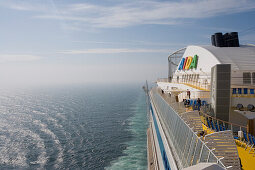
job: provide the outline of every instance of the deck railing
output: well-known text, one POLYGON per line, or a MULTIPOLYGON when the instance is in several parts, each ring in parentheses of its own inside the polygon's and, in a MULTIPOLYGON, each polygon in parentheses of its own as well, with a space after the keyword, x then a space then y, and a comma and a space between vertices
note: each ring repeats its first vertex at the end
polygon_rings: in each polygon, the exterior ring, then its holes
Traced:
POLYGON ((220 119, 218 119, 210 115, 210 107, 206 106, 202 106, 200 112, 200 113, 202 117, 202 123, 208 127, 212 128, 211 127, 211 125, 208 125, 208 120, 209 122, 209 123, 213 123, 213 130, 217 131, 221 131, 221 128, 225 130, 231 130, 233 134, 234 137, 237 137, 238 135, 238 131, 244 131, 248 133, 247 128, 248 127, 237 124, 226 121, 224 121, 220 119))
POLYGON ((212 151, 206 145, 206 143, 201 140, 197 135, 184 121, 179 115, 178 111, 183 111, 182 106, 178 106, 176 105, 172 107, 171 104, 168 103, 158 94, 156 89, 152 89, 151 94, 151 101, 154 105, 158 114, 159 120, 162 127, 166 136, 168 143, 173 149, 173 154, 178 160, 180 168, 183 168, 197 164, 203 162, 211 162, 218 163, 221 167, 226 168, 223 164, 220 159, 218 159, 212 151))
POLYGON ((159 78, 158 77, 157 82, 170 82, 168 78, 159 78))

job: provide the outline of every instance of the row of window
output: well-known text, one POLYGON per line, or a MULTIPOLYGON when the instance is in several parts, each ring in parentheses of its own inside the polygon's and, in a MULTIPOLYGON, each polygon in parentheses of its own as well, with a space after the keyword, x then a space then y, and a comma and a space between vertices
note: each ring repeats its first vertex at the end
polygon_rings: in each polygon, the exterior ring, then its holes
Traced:
POLYGON ((199 78, 199 74, 186 74, 182 76, 182 80, 189 80, 187 81, 198 80, 199 78))
POLYGON ((232 94, 255 94, 254 92, 255 90, 254 89, 242 88, 233 88, 232 94))
POLYGON ((255 84, 255 72, 250 73, 252 72, 243 72, 243 84, 252 84, 250 83, 255 84))
MULTIPOLYGON (((181 81, 184 82, 198 82, 199 80, 199 74, 186 74, 181 76, 181 81)), ((179 78, 180 79, 178 75, 177 77, 177 82, 179 82, 179 78)))

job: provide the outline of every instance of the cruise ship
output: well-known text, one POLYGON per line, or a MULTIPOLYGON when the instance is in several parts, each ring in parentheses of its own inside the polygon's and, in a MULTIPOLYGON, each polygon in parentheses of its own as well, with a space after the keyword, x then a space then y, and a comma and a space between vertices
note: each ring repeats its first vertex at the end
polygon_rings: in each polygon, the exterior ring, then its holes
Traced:
POLYGON ((147 148, 148 170, 177 170, 181 169, 188 170, 210 169, 250 170, 255 169, 255 79, 255 46, 251 44, 245 45, 239 45, 238 32, 224 33, 219 32, 211 35, 211 45, 191 45, 176 51, 168 57, 168 78, 159 78, 153 88, 144 87, 147 95, 149 126, 147 132, 147 148))

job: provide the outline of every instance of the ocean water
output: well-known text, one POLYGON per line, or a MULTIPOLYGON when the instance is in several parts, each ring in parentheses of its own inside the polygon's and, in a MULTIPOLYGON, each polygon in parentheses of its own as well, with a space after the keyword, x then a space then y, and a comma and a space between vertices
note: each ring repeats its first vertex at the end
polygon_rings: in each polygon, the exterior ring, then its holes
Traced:
POLYGON ((50 88, 41 88, 10 90, 0 90, 0 169, 101 169, 147 169, 146 140, 147 117, 146 110, 145 95, 140 86, 116 86, 97 86, 50 88))

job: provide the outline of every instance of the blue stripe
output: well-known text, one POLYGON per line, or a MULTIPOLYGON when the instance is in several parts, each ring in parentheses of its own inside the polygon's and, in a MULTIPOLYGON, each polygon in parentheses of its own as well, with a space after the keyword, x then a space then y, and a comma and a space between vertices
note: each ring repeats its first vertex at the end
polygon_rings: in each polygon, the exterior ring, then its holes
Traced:
POLYGON ((150 104, 150 109, 152 114, 153 120, 155 127, 158 141, 159 145, 162 158, 164 164, 165 170, 171 170, 168 160, 165 150, 161 136, 159 131, 158 126, 154 113, 154 111, 153 111, 151 103, 150 104))

